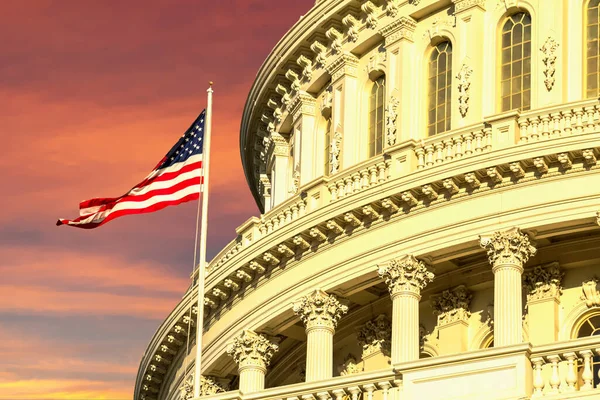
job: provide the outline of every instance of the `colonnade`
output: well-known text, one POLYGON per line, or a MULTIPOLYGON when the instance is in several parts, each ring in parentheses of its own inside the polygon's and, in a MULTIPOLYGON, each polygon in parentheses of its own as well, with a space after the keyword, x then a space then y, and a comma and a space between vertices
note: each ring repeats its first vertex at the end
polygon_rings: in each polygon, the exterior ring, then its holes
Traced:
MULTIPOLYGON (((494 336, 495 346, 507 346, 522 342, 522 277, 525 262, 537 252, 528 236, 516 227, 480 237, 480 245, 486 250, 494 275, 494 336)), ((377 266, 379 275, 388 287, 392 301, 391 365, 418 360, 420 352, 419 327, 419 304, 422 290, 435 279, 431 266, 411 255, 404 255, 377 266)), ((348 306, 335 296, 318 289, 292 303, 292 309, 305 325, 307 338, 306 382, 317 381, 331 378, 333 374, 333 338, 338 322, 348 310, 348 306)), ((265 336, 246 329, 229 347, 228 352, 237 363, 240 377, 240 390, 244 393, 264 390, 264 378, 271 359, 278 347, 265 336)), ((463 330, 462 338, 466 333, 470 294, 462 285, 432 298, 432 305, 438 316, 439 333, 441 337, 445 335, 457 336, 457 330, 463 330)), ((466 342, 455 341, 453 351, 466 351, 466 342)))

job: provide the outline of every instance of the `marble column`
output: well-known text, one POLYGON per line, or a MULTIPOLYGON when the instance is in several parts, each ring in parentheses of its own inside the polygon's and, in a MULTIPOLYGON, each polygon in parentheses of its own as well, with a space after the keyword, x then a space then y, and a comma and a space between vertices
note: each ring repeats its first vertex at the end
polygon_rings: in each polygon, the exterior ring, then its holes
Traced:
POLYGON ((293 303, 293 310, 300 318, 306 327, 307 341, 306 380, 308 382, 321 380, 331 378, 333 374, 333 336, 338 322, 341 318, 343 314, 347 313, 348 307, 340 302, 336 297, 318 289, 306 296, 305 296, 293 303))
POLYGON ((431 301, 432 307, 438 319, 439 345, 440 355, 454 354, 463 352, 468 350, 468 321, 470 316, 469 305, 473 295, 462 285, 453 289, 443 291, 440 295, 432 296, 431 301))
POLYGON ((480 245, 487 250, 487 254, 494 274, 494 346, 498 347, 522 343, 522 274, 524 270, 524 265, 531 256, 535 255, 536 250, 531 243, 528 236, 515 227, 504 231, 498 231, 490 235, 480 235, 480 245))
POLYGON ((523 281, 524 286, 527 296, 529 331, 529 342, 536 345, 552 343, 558 340, 559 322, 559 315, 560 297, 562 289, 561 285, 563 274, 560 269, 557 261, 549 264, 536 266, 524 274, 523 281))
POLYGON ((239 390, 245 394, 260 391, 264 389, 266 371, 273 355, 278 350, 278 346, 270 341, 265 337, 250 330, 244 330, 241 335, 235 338, 232 344, 231 343, 226 352, 233 357, 238 366, 239 380, 239 390))
POLYGON ((392 364, 409 361, 418 360, 420 351, 419 340, 419 302, 421 298, 421 291, 429 283, 433 281, 434 275, 427 267, 423 261, 419 261, 413 255, 406 255, 378 266, 379 275, 387 285, 393 302, 392 319, 392 325, 391 356, 392 364))

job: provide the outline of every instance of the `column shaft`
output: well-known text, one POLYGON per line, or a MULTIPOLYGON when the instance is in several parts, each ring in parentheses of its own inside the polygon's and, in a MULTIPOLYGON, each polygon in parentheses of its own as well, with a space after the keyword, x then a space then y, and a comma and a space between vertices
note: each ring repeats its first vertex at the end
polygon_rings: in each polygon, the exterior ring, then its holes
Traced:
POLYGON ((239 369, 240 380, 239 383, 239 390, 245 394, 260 391, 264 389, 265 382, 265 378, 266 370, 259 368, 249 367, 239 369))
POLYGON ((522 267, 515 265, 513 266, 505 264, 494 270, 495 279, 494 288, 494 347, 504 346, 522 343, 522 285, 521 281, 522 267))
POLYGON ((333 330, 322 327, 317 327, 307 330, 307 347, 306 382, 322 380, 331 378, 333 373, 333 330))
POLYGON ((393 296, 392 301, 393 302, 392 327, 391 360, 393 364, 401 362, 412 361, 419 359, 420 348, 419 347, 419 296, 412 293, 400 293, 393 296))

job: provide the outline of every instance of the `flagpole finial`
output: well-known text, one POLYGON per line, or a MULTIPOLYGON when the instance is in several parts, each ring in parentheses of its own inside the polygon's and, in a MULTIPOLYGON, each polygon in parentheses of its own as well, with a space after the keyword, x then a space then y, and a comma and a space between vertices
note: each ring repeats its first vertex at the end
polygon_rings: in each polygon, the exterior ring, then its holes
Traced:
POLYGON ((209 86, 212 86, 214 84, 213 81, 209 81, 209 86))

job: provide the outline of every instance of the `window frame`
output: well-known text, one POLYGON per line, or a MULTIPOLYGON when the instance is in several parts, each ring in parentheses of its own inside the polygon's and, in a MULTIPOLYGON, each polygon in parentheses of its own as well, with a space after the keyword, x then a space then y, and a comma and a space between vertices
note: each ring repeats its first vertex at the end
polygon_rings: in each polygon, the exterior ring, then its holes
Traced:
POLYGON ((385 74, 381 74, 376 79, 372 80, 372 84, 368 93, 367 104, 367 149, 368 159, 382 154, 385 146, 385 136, 386 102, 386 89, 387 79, 385 74), (372 109, 372 99, 375 94, 378 98, 378 93, 373 93, 378 86, 381 80, 383 84, 380 84, 378 92, 381 90, 381 104, 372 109), (378 139, 377 130, 378 122, 377 115, 378 109, 381 109, 381 134, 378 139), (371 112, 375 112, 375 123, 372 125, 371 112), (380 139, 381 151, 377 153, 377 142, 380 139))
MULTIPOLYGON (((453 43, 451 39, 447 37, 443 37, 430 45, 425 55, 425 60, 428 66, 425 68, 426 74, 425 79, 427 80, 426 85, 427 89, 425 103, 426 137, 436 136, 452 130, 452 122, 453 112, 452 112, 454 92, 453 81, 454 62, 453 49, 453 43), (445 103, 449 104, 445 108, 445 115, 444 120, 445 126, 443 130, 438 131, 437 126, 439 123, 436 118, 435 122, 431 125, 430 114, 431 103, 430 101, 431 79, 432 57, 438 46, 446 44, 445 53, 450 55, 449 60, 446 61, 446 87, 445 103), (432 125, 434 128, 434 133, 429 132, 432 125), (450 53, 446 52, 449 47, 450 53), (450 79, 448 85, 448 76, 450 79)), ((434 109, 438 109, 440 106, 436 93, 435 105, 434 109)), ((439 54, 438 58, 436 67, 439 67, 439 54)), ((436 77, 440 76, 437 73, 436 77)), ((435 115, 437 118, 437 111, 435 115)), ((437 89, 437 80, 436 87, 437 89)))

